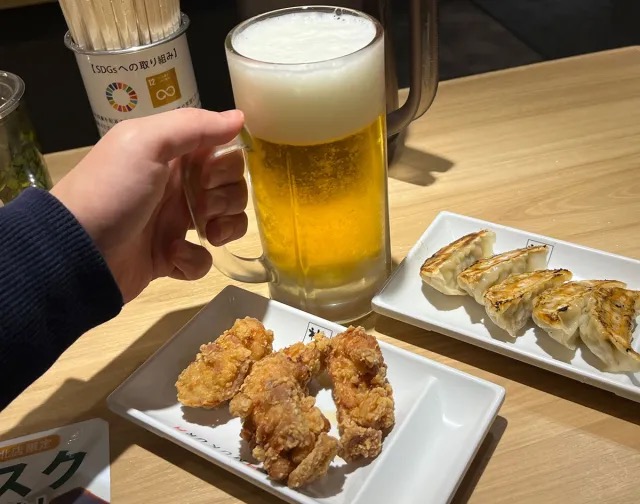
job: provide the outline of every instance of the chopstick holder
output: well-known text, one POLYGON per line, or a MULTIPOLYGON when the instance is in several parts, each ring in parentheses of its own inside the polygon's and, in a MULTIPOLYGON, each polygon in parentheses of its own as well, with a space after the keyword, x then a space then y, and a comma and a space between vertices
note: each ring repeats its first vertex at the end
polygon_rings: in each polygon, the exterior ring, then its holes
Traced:
MULTIPOLYGON (((64 40, 66 46, 74 52, 100 136, 104 135, 112 127, 123 120, 150 115, 182 107, 200 107, 200 100, 186 36, 189 20, 186 15, 181 14, 181 21, 179 29, 169 36, 147 44, 126 49, 108 50, 83 50, 73 39, 70 32, 66 33, 64 40)), ((141 40, 146 39, 149 35, 141 34, 141 40)), ((112 44, 114 40, 108 40, 106 44, 112 44)), ((152 41, 155 34, 150 34, 152 41)), ((115 36, 119 35, 116 29, 115 36)))

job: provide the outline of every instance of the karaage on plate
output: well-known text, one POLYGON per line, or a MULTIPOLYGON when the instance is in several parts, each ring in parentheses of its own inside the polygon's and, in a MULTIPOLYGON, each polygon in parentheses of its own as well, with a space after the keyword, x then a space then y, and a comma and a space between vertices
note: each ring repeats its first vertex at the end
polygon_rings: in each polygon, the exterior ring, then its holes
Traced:
POLYGON ((383 436, 393 427, 395 422, 394 403, 391 386, 386 377, 387 368, 376 338, 368 334, 360 327, 349 327, 346 331, 334 337, 331 341, 331 350, 327 358, 327 370, 333 384, 333 396, 337 411, 338 426, 340 434, 340 456, 348 462, 362 458, 374 458, 381 452, 383 436))
POLYGON ((307 345, 299 343, 281 351, 272 354, 255 363, 240 390, 230 402, 230 413, 243 419, 241 437, 249 443, 255 458, 262 462, 270 478, 284 482, 291 488, 298 488, 324 475, 338 450, 338 441, 326 433, 330 430, 330 422, 315 405, 315 398, 308 395, 307 386, 312 377, 322 369, 325 355, 329 347, 327 339, 322 335, 307 345))
POLYGON ((209 408, 213 408, 230 399, 238 392, 253 363, 272 353, 273 332, 265 329, 262 323, 254 318, 246 317, 242 319, 237 319, 231 328, 227 330, 213 342, 202 345, 194 361, 182 371, 176 383, 178 401, 186 406, 209 408))
POLYGON ((303 386, 307 385, 309 381, 325 369, 326 360, 331 344, 331 340, 325 336, 323 332, 318 332, 310 343, 306 344, 299 342, 286 347, 282 351, 295 362, 303 364, 306 372, 308 372, 308 376, 300 377, 299 381, 303 386))

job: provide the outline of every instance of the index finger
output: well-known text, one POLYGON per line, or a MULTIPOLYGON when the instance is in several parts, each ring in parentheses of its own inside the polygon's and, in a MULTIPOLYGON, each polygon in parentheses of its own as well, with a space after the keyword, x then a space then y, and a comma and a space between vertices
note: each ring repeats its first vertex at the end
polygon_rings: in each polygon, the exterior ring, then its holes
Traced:
POLYGON ((222 113, 192 108, 182 108, 139 119, 140 134, 145 136, 143 144, 147 150, 147 155, 160 162, 164 163, 203 147, 220 145, 229 142, 239 134, 244 122, 244 116, 240 110, 229 110, 222 113))

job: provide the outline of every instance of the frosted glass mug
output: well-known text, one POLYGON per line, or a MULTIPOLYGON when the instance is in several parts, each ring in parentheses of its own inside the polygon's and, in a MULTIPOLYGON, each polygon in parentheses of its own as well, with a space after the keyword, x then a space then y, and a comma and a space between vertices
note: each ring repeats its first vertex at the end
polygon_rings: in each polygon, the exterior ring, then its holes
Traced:
MULTIPOLYGON (((219 270, 230 277, 243 282, 268 282, 271 298, 334 321, 348 322, 371 312, 371 300, 385 282, 390 272, 390 255, 387 175, 387 127, 385 85, 384 32, 378 21, 366 14, 350 9, 318 6, 289 8, 263 14, 245 21, 232 30, 226 40, 226 53, 236 106, 245 114, 245 128, 239 140, 218 149, 214 155, 220 156, 239 148, 243 149, 263 252, 262 257, 251 259, 237 257, 224 247, 208 247, 219 270), (290 14, 310 12, 327 13, 339 19, 356 18, 374 33, 370 42, 346 55, 309 63, 275 63, 246 57, 237 50, 236 43, 248 27, 290 14)), ((194 202, 194 173, 188 170, 185 174, 188 201, 194 202)), ((202 244, 207 244, 204 222, 195 222, 202 244)), ((395 120, 396 128, 404 128, 413 117, 411 110, 402 121, 395 120)))

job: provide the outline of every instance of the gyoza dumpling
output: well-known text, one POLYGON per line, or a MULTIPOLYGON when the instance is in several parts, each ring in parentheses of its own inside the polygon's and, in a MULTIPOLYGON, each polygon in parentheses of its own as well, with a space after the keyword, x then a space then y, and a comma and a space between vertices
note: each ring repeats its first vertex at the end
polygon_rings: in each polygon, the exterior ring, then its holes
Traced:
POLYGON ((613 288, 596 288, 590 293, 585 314, 580 325, 580 336, 585 344, 605 365, 608 371, 640 371, 640 355, 631 346, 632 333, 635 327, 635 317, 640 308, 640 292, 615 287, 613 288))
POLYGON ((491 256, 493 252, 493 246, 495 242, 495 232, 488 230, 482 230, 464 236, 444 247, 439 250, 424 262, 421 267, 420 274, 424 282, 441 292, 448 295, 463 295, 467 294, 457 285, 457 276, 463 270, 479 259, 491 256))
POLYGON ((554 339, 563 345, 573 350, 577 347, 580 323, 587 304, 589 294, 594 288, 602 286, 611 287, 626 287, 625 283, 617 281, 601 280, 570 281, 557 287, 546 290, 534 300, 532 316, 534 323, 544 330, 554 339))
POLYGON ((514 338, 517 331, 526 324, 532 312, 534 299, 544 291, 571 279, 572 273, 564 268, 554 270, 542 270, 514 275, 488 289, 484 297, 484 303, 487 314, 495 324, 508 332, 514 338))
POLYGON ((547 252, 547 246, 541 245, 513 250, 476 261, 469 267, 461 272, 457 278, 458 286, 474 298, 478 303, 483 304, 483 296, 487 289, 512 275, 546 268, 547 252))

